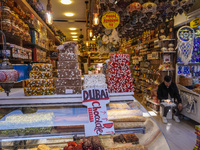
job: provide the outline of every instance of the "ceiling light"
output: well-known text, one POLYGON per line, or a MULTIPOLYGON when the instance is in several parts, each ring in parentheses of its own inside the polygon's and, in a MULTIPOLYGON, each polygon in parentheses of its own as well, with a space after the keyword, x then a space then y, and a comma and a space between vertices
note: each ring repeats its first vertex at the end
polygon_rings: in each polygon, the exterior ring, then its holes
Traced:
POLYGON ((79 36, 72 36, 72 38, 77 38, 79 36))
POLYGON ((70 16, 74 16, 74 14, 72 13, 65 13, 65 16, 72 17, 70 16))
POLYGON ((78 33, 76 32, 71 32, 72 35, 76 35, 78 33))
POLYGON ((79 39, 74 39, 72 40, 77 41, 79 39))
POLYGON ((65 5, 68 5, 72 3, 71 0, 61 0, 61 3, 65 5))
POLYGON ((77 28, 70 28, 68 29, 72 31, 77 30, 77 28))
POLYGON ((92 40, 95 41, 94 37, 92 40))

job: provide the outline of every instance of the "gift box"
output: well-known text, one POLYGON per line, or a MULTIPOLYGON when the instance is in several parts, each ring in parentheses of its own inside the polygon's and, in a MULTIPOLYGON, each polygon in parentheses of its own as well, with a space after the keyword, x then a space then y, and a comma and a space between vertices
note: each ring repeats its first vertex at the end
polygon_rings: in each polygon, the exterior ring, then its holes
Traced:
POLYGON ((56 81, 56 85, 57 87, 62 86, 82 86, 82 82, 80 78, 79 79, 75 79, 61 78, 57 78, 56 81))
POLYGON ((59 55, 58 60, 61 61, 76 61, 77 62, 78 61, 77 56, 75 53, 59 53, 59 55))
POLYGON ((111 77, 109 78, 116 77, 131 77, 131 73, 130 69, 125 70, 123 69, 107 69, 107 77, 111 77))
POLYGON ((110 61, 119 62, 129 62, 130 58, 129 54, 110 54, 110 61))
POLYGON ((35 63, 33 64, 32 65, 32 71, 52 71, 52 67, 53 69, 52 64, 36 63, 35 63))
POLYGON ((62 86, 60 87, 56 87, 56 93, 59 94, 80 94, 82 89, 82 86, 62 86))
POLYGON ((26 87, 25 86, 24 91, 25 96, 29 96, 44 95, 53 95, 55 92, 55 88, 53 87, 26 87))
POLYGON ((77 69, 59 69, 57 70, 58 78, 69 78, 74 79, 81 78, 81 70, 77 69))
POLYGON ((128 70, 129 68, 129 62, 119 62, 113 61, 109 61, 108 69, 123 69, 128 70))
POLYGON ((67 42, 63 44, 57 47, 57 48, 59 51, 59 53, 75 53, 75 51, 77 47, 77 43, 73 42, 67 42))
POLYGON ((60 69, 78 69, 78 63, 75 61, 58 61, 57 64, 57 68, 60 69))
POLYGON ((27 79, 26 82, 26 87, 49 87, 53 86, 53 79, 27 79))
POLYGON ((51 79, 53 76, 52 72, 44 71, 31 71, 29 75, 30 77, 30 79, 51 79))

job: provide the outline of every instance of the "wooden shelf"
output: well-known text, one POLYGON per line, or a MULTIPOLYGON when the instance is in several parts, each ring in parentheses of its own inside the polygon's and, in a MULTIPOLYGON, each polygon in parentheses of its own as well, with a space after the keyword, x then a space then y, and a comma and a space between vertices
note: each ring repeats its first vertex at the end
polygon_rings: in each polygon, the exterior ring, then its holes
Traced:
POLYGON ((18 4, 24 9, 34 15, 37 19, 38 20, 45 26, 48 32, 48 35, 50 35, 50 37, 54 39, 57 45, 61 44, 61 41, 57 38, 53 32, 48 26, 42 19, 35 11, 29 4, 26 0, 16 0, 17 4, 18 4))
POLYGON ((176 53, 176 51, 167 51, 165 52, 160 52, 163 53, 176 53))
POLYGON ((102 58, 96 57, 90 57, 90 59, 99 59, 100 60, 105 59, 109 59, 109 57, 100 57, 102 58))
POLYGON ((133 46, 134 47, 136 47, 140 45, 144 45, 144 44, 152 42, 156 40, 158 40, 158 38, 154 38, 154 39, 147 41, 144 42, 133 46))
POLYGON ((153 102, 152 100, 147 100, 146 98, 146 102, 147 101, 158 106, 160 106, 160 104, 158 103, 153 102))
POLYGON ((157 111, 152 108, 148 106, 146 107, 148 108, 154 112, 157 113, 159 112, 157 111))

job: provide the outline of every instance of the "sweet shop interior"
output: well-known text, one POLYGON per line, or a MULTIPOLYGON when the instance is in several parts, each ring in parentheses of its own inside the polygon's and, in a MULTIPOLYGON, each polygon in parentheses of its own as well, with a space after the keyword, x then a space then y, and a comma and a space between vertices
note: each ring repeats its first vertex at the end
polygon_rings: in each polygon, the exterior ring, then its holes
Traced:
POLYGON ((0 0, 0 150, 193 150, 200 150, 200 99, 200 0, 0 0))

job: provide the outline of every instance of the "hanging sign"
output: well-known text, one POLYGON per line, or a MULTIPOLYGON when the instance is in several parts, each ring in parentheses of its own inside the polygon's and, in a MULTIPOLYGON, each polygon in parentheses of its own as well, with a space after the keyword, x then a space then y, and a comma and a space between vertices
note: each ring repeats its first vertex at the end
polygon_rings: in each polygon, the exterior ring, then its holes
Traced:
POLYGON ((200 18, 198 18, 194 19, 194 20, 190 22, 190 27, 196 28, 196 27, 200 26, 200 18))
POLYGON ((112 11, 109 11, 105 13, 102 17, 102 22, 103 26, 107 29, 114 29, 118 26, 120 22, 120 18, 118 14, 116 12, 112 11))
POLYGON ((100 88, 94 89, 90 88, 82 91, 82 104, 86 106, 87 106, 88 111, 89 123, 85 124, 85 136, 93 136, 107 134, 113 134, 115 133, 113 121, 108 121, 107 111, 106 104, 110 102, 109 98, 108 89, 100 88))

